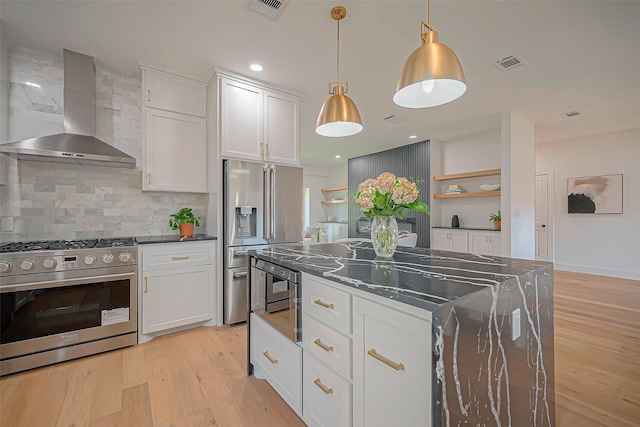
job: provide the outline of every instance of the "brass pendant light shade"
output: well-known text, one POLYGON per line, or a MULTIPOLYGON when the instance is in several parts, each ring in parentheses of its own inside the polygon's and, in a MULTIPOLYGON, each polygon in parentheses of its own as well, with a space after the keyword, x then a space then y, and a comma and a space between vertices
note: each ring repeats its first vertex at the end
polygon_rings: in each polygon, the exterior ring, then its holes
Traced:
POLYGON ((337 41, 337 66, 338 80, 329 83, 329 91, 332 95, 324 102, 318 117, 316 131, 319 135, 329 137, 344 137, 356 134, 363 129, 361 117, 354 101, 345 94, 348 90, 348 82, 343 80, 339 80, 339 21, 343 19, 346 15, 346 9, 341 6, 336 6, 331 11, 331 17, 338 22, 337 41))
MULTIPOLYGON (((392 99, 397 105, 408 108, 426 108, 441 105, 453 101, 462 95, 466 90, 464 73, 456 54, 447 46, 438 42, 438 33, 430 27, 430 23, 422 22, 421 31, 422 45, 412 53, 406 61, 397 83, 396 92, 392 99)), ((429 1, 429 21, 430 19, 430 0, 429 1)))

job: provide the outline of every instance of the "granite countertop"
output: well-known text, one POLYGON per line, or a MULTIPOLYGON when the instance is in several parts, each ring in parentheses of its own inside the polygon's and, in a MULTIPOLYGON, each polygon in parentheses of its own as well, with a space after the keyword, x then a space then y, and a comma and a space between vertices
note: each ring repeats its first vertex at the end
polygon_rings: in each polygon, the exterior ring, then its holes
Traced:
POLYGON ((293 244, 251 251, 250 255, 299 271, 307 273, 431 311, 435 310, 442 305, 459 299, 489 287, 497 288, 502 283, 549 265, 550 263, 518 259, 434 250, 422 248, 409 248, 399 247, 392 259, 376 258, 371 242, 349 242, 344 243, 305 245, 293 244))
POLYGON ((183 242, 190 242, 210 240, 217 240, 217 237, 209 235, 203 234, 195 234, 191 237, 181 238, 177 232, 176 234, 165 235, 145 236, 137 236, 136 239, 138 244, 174 243, 183 242))
POLYGON ((486 227, 487 228, 481 227, 460 227, 440 226, 433 226, 430 228, 435 229, 442 229, 459 230, 463 230, 484 231, 502 231, 500 230, 496 230, 495 228, 491 227, 492 228, 486 227))

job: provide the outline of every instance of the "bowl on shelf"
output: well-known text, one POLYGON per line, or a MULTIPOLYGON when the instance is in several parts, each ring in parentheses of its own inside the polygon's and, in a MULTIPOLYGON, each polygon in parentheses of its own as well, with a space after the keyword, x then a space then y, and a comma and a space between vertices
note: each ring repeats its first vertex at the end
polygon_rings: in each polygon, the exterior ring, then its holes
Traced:
POLYGON ((486 191, 495 191, 500 189, 500 184, 486 184, 484 185, 480 185, 481 190, 486 191))

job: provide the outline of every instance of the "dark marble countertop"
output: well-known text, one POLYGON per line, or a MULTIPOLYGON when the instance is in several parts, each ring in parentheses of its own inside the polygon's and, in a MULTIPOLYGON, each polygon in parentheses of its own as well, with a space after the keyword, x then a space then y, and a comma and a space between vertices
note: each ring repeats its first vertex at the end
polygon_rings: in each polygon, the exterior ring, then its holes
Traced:
POLYGON ((440 226, 433 226, 430 228, 435 229, 442 229, 457 230, 461 230, 482 231, 500 231, 502 230, 497 230, 494 228, 473 227, 460 227, 440 226))
POLYGON ((137 236, 136 239, 138 244, 145 244, 168 243, 191 242, 210 240, 217 240, 218 237, 204 234, 195 234, 191 237, 181 238, 177 232, 176 234, 166 235, 144 236, 137 236))
POLYGON ((392 259, 376 258, 372 245, 368 242, 351 242, 347 243, 321 244, 308 245, 292 244, 252 251, 250 255, 299 271, 314 275, 358 289, 432 311, 444 304, 463 298, 477 291, 490 287, 497 288, 502 283, 533 272, 538 269, 550 265, 550 263, 518 259, 417 248, 409 248, 399 247, 392 259))

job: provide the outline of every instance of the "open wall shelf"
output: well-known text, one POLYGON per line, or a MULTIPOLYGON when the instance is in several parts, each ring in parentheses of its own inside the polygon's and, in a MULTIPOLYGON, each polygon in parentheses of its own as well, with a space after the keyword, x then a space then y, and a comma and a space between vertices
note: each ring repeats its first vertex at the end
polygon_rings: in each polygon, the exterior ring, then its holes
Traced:
POLYGON ((472 178, 501 175, 501 169, 490 169, 492 170, 487 170, 471 172, 455 174, 436 176, 433 177, 434 181, 441 181, 457 179, 472 178))
POLYGON ((438 199, 461 198, 480 197, 501 196, 501 190, 496 190, 494 191, 474 192, 466 193, 444 194, 434 194, 434 199, 438 199))

